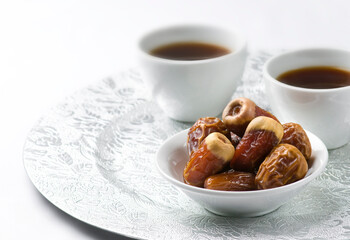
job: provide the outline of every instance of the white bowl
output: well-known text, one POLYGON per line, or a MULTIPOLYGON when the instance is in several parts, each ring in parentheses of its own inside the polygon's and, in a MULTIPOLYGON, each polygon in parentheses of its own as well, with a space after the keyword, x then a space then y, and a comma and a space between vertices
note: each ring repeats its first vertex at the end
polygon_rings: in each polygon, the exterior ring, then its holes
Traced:
POLYGON ((165 141, 157 152, 156 161, 158 169, 163 177, 183 192, 189 197, 209 211, 219 215, 228 216, 253 217, 263 215, 272 212, 288 201, 306 187, 307 184, 322 173, 328 161, 328 152, 324 144, 320 139, 310 132, 306 131, 311 143, 312 147, 311 165, 305 177, 297 182, 280 187, 265 190, 243 191, 223 191, 206 189, 188 185, 183 182, 183 170, 189 158, 186 147, 187 134, 188 130, 184 130, 165 141))

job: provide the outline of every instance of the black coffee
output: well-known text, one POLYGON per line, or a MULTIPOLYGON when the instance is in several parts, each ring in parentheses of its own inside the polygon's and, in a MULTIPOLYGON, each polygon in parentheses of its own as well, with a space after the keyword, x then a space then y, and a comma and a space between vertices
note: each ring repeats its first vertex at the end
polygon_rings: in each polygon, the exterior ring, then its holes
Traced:
POLYGON ((213 58, 222 56, 227 54, 231 52, 230 50, 224 47, 212 44, 199 42, 179 42, 161 46, 154 49, 150 52, 151 55, 156 56, 162 58, 174 60, 184 60, 188 61, 195 60, 201 60, 213 58))
POLYGON ((316 89, 323 89, 338 88, 348 86, 350 86, 350 71, 334 67, 328 66, 318 66, 314 67, 309 67, 292 70, 284 73, 278 76, 277 80, 286 84, 298 87, 316 89))

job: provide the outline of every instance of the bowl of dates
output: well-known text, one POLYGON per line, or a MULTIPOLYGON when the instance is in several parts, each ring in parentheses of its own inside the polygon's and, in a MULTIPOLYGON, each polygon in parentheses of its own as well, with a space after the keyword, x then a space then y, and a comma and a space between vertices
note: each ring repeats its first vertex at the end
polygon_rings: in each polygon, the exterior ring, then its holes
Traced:
POLYGON ((188 129, 180 132, 166 140, 157 151, 156 164, 161 175, 195 202, 211 212, 219 215, 226 216, 255 217, 272 212, 290 200, 304 189, 309 183, 323 172, 328 161, 328 152, 323 142, 315 134, 303 129, 298 123, 282 123, 270 113, 259 107, 252 100, 245 98, 238 98, 231 101, 224 110, 221 119, 216 117, 204 117, 199 119, 188 129))

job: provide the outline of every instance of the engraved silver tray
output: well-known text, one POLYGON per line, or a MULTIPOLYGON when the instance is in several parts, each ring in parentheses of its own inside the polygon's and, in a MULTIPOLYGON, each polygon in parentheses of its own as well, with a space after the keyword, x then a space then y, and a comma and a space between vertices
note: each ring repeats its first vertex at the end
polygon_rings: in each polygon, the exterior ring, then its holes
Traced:
MULTIPOLYGON (((52 203, 63 211, 80 220, 100 228, 131 237, 148 239, 350 239, 350 145, 331 151, 328 165, 325 172, 318 178, 307 186, 306 190, 274 212, 264 216, 255 218, 237 218, 217 216, 205 210, 159 176, 155 166, 155 153, 162 142, 173 134, 190 126, 167 118, 148 96, 141 78, 136 70, 129 70, 103 80, 72 95, 53 108, 39 120, 29 133, 25 143, 23 157, 26 170, 35 187, 52 203)), ((233 97, 242 96, 250 98, 263 108, 270 109, 265 97, 261 75, 262 65, 271 54, 262 52, 250 55, 243 79, 233 97)))

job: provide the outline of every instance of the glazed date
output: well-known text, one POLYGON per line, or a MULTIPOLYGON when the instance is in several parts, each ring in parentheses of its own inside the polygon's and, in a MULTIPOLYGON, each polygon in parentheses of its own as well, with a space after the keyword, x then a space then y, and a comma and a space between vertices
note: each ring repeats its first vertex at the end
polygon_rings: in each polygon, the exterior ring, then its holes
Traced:
POLYGON ((251 173, 235 171, 233 170, 229 170, 229 171, 221 173, 211 176, 206 179, 204 184, 204 188, 216 190, 229 191, 247 191, 254 190, 256 189, 255 180, 255 174, 251 173))
POLYGON ((189 129, 187 141, 187 149, 190 157, 194 151, 196 151, 201 143, 210 133, 215 132, 219 132, 223 134, 228 137, 229 133, 226 127, 222 121, 218 118, 214 117, 204 117, 206 118, 201 118, 197 120, 193 126, 189 129))
POLYGON ((285 143, 290 144, 294 146, 300 150, 300 151, 304 156, 307 161, 309 160, 311 156, 312 150, 311 144, 307 135, 303 128, 298 124, 296 123, 286 123, 282 125, 284 130, 284 134, 281 143, 285 143))
POLYGON ((192 153, 183 173, 184 182, 190 185, 201 187, 203 187, 205 179, 210 176, 218 173, 224 169, 228 165, 234 154, 235 150, 233 146, 227 137, 221 133, 216 132, 208 135, 200 145, 198 149, 192 153))
POLYGON ((233 100, 227 105, 223 111, 222 118, 224 123, 228 129, 236 134, 241 137, 242 137, 250 121, 259 116, 266 116, 272 118, 277 121, 278 120, 274 115, 267 111, 259 107, 250 99, 241 97, 242 98, 237 98, 233 100))
POLYGON ((260 164, 275 146, 279 143, 282 138, 283 134, 283 128, 281 124, 273 119, 268 117, 261 116, 252 120, 249 124, 244 135, 241 140, 237 146, 235 153, 230 163, 231 168, 238 171, 250 172, 254 172, 258 168, 260 164))
POLYGON ((260 166, 255 179, 256 184, 258 189, 266 189, 278 187, 288 184, 292 183, 301 179, 305 176, 308 170, 308 166, 305 158, 301 152, 294 146, 289 144, 278 144, 271 152, 262 163, 260 166))

